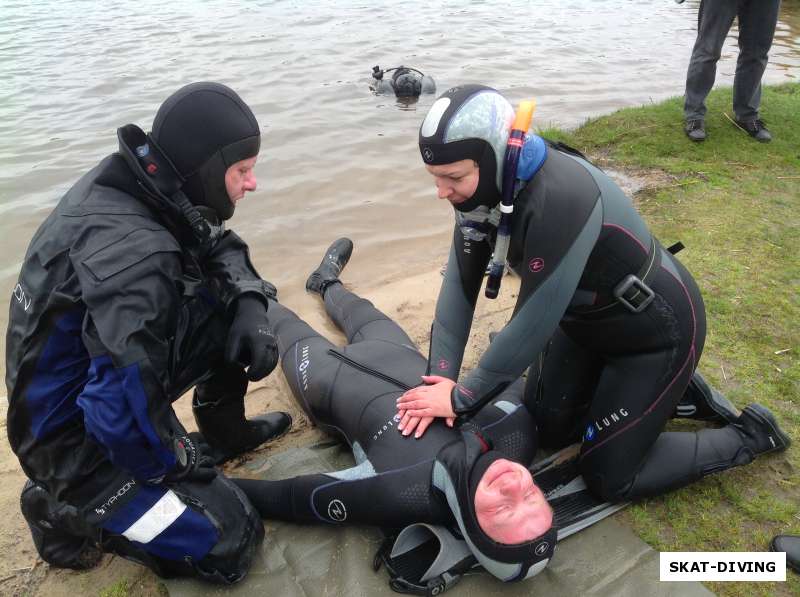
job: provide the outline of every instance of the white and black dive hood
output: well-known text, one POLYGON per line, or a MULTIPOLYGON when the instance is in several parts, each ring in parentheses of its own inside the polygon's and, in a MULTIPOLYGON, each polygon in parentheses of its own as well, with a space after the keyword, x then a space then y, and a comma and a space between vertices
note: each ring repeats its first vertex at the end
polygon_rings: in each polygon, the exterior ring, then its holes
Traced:
POLYGON ((474 505, 474 498, 477 487, 483 475, 492 463, 504 457, 501 453, 492 451, 474 426, 467 424, 461 428, 463 441, 456 441, 444 447, 436 457, 432 475, 432 484, 445 498, 464 538, 479 563, 494 576, 505 582, 519 581, 534 576, 546 567, 554 552, 557 539, 556 527, 552 527, 542 535, 526 542, 512 545, 499 543, 489 537, 479 526, 474 505))
POLYGON ((480 171, 478 187, 472 197, 454 207, 457 211, 470 212, 481 206, 492 208, 501 201, 503 162, 511 126, 516 115, 512 105, 496 90, 482 85, 470 84, 451 88, 439 97, 429 110, 421 126, 419 134, 419 147, 424 162, 428 165, 443 165, 470 158, 478 164, 480 171))

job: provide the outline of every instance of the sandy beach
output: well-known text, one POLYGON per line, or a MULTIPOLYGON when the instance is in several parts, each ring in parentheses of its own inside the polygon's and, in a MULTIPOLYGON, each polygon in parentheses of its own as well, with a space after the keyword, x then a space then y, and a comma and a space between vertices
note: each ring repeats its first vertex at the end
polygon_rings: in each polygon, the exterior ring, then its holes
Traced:
MULTIPOLYGON (((27 527, 19 510, 19 496, 25 478, 7 442, 0 442, 0 511, 7 513, 0 524, 0 553, 5 554, 0 564, 0 595, 38 595, 52 597, 70 597, 89 590, 92 595, 122 578, 137 578, 136 594, 151 594, 158 586, 158 578, 144 568, 107 554, 97 569, 87 572, 76 572, 52 569, 38 558, 27 527)), ((440 264, 428 271, 403 278, 374 280, 371 284, 349 283, 349 278, 358 277, 358 247, 342 278, 351 290, 372 301, 376 306, 402 325, 424 354, 427 353, 430 324, 441 280, 440 267, 449 246, 450 235, 441 237, 440 251, 442 255, 440 264)), ((286 436, 257 450, 255 454, 262 456, 270 451, 282 451, 294 446, 310 445, 325 435, 312 426, 294 401, 280 369, 263 381, 250 384, 246 400, 247 415, 252 415, 273 410, 283 410, 292 414, 294 421, 293 428, 286 436)), ((491 331, 498 330, 511 315, 518 290, 519 280, 513 274, 505 277, 500 296, 496 301, 483 300, 479 301, 464 364, 467 369, 473 367, 491 331)), ((345 338, 327 318, 321 301, 315 296, 305 294, 301 288, 286 289, 284 303, 335 343, 344 344, 345 338)), ((173 405, 188 431, 197 430, 191 412, 191 397, 188 393, 173 405)), ((252 456, 246 456, 224 466, 224 472, 230 476, 244 476, 244 465, 252 456)), ((308 263, 308 272, 316 266, 316 262, 308 263)), ((5 428, 5 415, 0 425, 5 428)))

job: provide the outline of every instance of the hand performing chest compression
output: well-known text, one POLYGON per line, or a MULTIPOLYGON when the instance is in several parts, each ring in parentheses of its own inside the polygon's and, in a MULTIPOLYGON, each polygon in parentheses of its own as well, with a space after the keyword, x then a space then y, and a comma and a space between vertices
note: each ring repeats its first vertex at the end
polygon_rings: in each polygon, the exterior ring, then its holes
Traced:
POLYGON ((453 426, 455 418, 451 403, 451 392, 455 382, 446 377, 436 376, 421 376, 424 384, 409 390, 398 399, 397 406, 401 419, 397 429, 406 437, 416 430, 415 438, 421 437, 436 417, 445 417, 445 421, 449 428, 453 426))

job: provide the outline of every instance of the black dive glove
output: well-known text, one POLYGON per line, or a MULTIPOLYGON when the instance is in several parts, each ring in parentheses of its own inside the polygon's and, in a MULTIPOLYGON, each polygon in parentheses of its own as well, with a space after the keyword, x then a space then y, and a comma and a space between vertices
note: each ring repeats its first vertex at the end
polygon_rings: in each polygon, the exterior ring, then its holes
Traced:
POLYGON ((213 459, 203 454, 201 443, 188 436, 179 436, 173 440, 173 447, 176 458, 176 466, 174 470, 162 477, 148 480, 148 484, 168 484, 182 482, 190 482, 207 483, 212 481, 217 475, 217 471, 214 465, 213 459))
POLYGON ((238 363, 247 369, 247 377, 252 381, 257 381, 265 377, 275 369, 279 360, 279 353, 277 343, 268 322, 266 304, 255 295, 246 294, 237 299, 235 304, 236 312, 228 334, 225 352, 225 359, 230 363, 238 363))

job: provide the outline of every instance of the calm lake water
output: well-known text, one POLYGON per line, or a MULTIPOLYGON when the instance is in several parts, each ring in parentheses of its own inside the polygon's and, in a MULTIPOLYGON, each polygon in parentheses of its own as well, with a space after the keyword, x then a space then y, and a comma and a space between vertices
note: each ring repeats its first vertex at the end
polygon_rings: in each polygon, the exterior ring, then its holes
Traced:
MULTIPOLYGON (((251 105, 264 130, 258 171, 259 189, 240 204, 230 226, 248 241, 261 275, 277 284, 283 297, 299 296, 305 278, 331 240, 345 234, 356 240, 356 254, 345 278, 358 286, 428 268, 445 260, 452 221, 449 207, 438 201, 416 150, 417 128, 435 96, 423 96, 418 103, 406 106, 368 91, 371 67, 414 66, 435 78, 439 93, 456 84, 476 81, 499 88, 514 102, 535 97, 538 106, 533 125, 575 126, 591 116, 681 94, 696 27, 697 1, 582 0, 405 2, 190 1, 118 3, 21 1, 5 0, 0 5, 0 291, 9 295, 30 237, 60 196, 78 177, 116 147, 116 127, 132 121, 148 130, 160 101, 181 85, 198 80, 216 80, 232 86, 251 105)), ((785 0, 765 80, 772 84, 800 78, 800 1, 785 0)), ((728 38, 718 70, 717 85, 731 85, 737 55, 735 26, 728 38)), ((5 330, 6 308, 1 308, 0 323, 5 330)))

